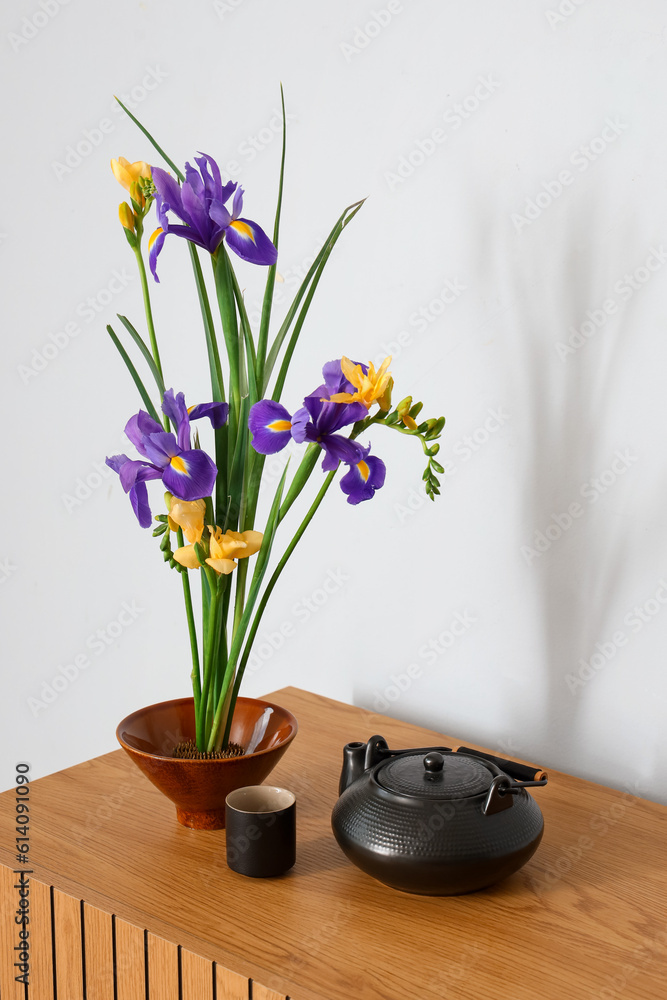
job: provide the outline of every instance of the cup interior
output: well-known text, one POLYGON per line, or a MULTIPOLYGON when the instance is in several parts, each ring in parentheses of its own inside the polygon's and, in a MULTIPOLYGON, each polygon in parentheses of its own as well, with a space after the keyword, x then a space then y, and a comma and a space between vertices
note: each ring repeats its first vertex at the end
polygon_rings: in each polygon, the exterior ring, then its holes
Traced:
POLYGON ((256 785, 238 788, 228 794, 226 798, 226 804, 237 812, 250 813, 264 813, 277 812, 287 808, 295 803, 295 795, 287 789, 274 786, 256 785))

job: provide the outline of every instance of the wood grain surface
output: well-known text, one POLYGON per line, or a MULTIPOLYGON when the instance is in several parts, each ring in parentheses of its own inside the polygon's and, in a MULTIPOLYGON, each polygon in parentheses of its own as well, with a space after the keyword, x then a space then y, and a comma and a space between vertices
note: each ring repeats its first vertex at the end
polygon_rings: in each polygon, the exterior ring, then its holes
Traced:
MULTIPOLYGON (((548 787, 534 791, 545 816, 545 835, 536 855, 521 871, 497 886, 463 897, 421 897, 395 892, 358 871, 340 852, 330 831, 330 811, 336 799, 343 744, 380 732, 393 747, 470 744, 468 733, 438 734, 288 687, 267 697, 294 712, 300 724, 299 735, 268 781, 293 789, 298 801, 297 865, 282 879, 246 879, 226 868, 224 831, 193 831, 177 825, 174 809, 119 750, 32 783, 35 796, 31 850, 36 879, 73 898, 72 910, 57 909, 61 930, 75 934, 79 899, 186 950, 216 964, 217 983, 224 968, 239 977, 228 1000, 244 1000, 243 980, 253 979, 255 999, 263 998, 259 986, 293 1000, 568 1000, 638 1000, 667 997, 667 808, 641 798, 641 787, 618 791, 550 770, 548 787)), ((12 868, 12 793, 0 795, 0 863, 12 868)), ((7 955, 6 936, 11 931, 3 917, 2 959, 7 955)), ((9 983, 8 1000, 18 1000, 9 983)), ((529 761, 548 768, 549 760, 529 761)))
POLYGON ((248 1000, 250 995, 249 988, 249 981, 245 978, 221 966, 216 964, 216 978, 217 1000, 248 1000))
POLYGON ((154 935, 149 932, 147 936, 147 943, 150 991, 150 1000, 180 1000, 179 993, 179 969, 178 946, 154 935))
MULTIPOLYGON (((53 941, 52 936, 51 887, 36 881, 32 878, 30 884, 30 929, 31 933, 30 994, 31 1000, 41 997, 50 999, 53 988, 53 966, 52 957, 53 941)), ((107 997, 98 997, 92 990, 88 995, 88 1000, 107 1000, 107 997)))
POLYGON ((145 955, 144 930, 140 927, 115 917, 115 959, 117 1000, 145 1000, 145 955))
POLYGON ((182 994, 181 1000, 213 1000, 213 966, 211 962, 183 948, 181 954, 182 994))
POLYGON ((58 997, 64 1000, 78 1000, 83 997, 83 962, 81 924, 81 900, 56 889, 53 893, 53 927, 55 947, 55 979, 58 997))
POLYGON ((112 927, 113 917, 84 902, 86 1000, 114 1000, 113 936, 112 927))

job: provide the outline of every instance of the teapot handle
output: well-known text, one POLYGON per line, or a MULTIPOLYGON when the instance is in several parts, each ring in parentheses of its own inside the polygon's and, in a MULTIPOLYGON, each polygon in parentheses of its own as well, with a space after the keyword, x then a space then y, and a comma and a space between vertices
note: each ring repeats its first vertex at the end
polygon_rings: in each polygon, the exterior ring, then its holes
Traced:
POLYGON ((454 751, 483 759, 494 764, 516 781, 531 786, 540 786, 547 784, 548 776, 545 770, 502 758, 463 746, 454 747, 454 751))

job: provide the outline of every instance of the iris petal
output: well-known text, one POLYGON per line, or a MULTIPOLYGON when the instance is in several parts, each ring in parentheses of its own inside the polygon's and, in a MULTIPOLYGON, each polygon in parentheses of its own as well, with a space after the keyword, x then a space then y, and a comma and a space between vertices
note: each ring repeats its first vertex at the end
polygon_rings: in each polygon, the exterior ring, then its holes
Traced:
POLYGON ((142 528, 150 527, 152 520, 151 510, 148 501, 147 489, 144 482, 138 482, 130 491, 130 501, 135 514, 142 528))
POLYGON ((347 495, 348 503, 356 505, 363 501, 370 499, 374 496, 375 491, 384 485, 386 473, 386 468, 382 460, 374 456, 369 455, 370 448, 366 448, 360 461, 350 466, 349 471, 341 480, 340 485, 343 492, 347 495))
POLYGON ((328 435, 322 439, 321 445, 326 454, 322 464, 323 471, 327 472, 334 471, 340 462, 352 465, 363 459, 364 453, 362 446, 340 435, 328 435))
POLYGON ((269 238, 257 224, 246 219, 233 220, 226 230, 226 239, 229 246, 243 260, 260 265, 273 265, 277 259, 277 250, 269 238))
POLYGON ((133 415, 127 423, 125 427, 125 433, 131 442, 143 457, 148 457, 144 448, 144 442, 147 435, 157 432, 161 432, 163 429, 146 411, 140 410, 137 414, 133 415))
POLYGON ((153 179, 157 192, 162 200, 167 203, 168 209, 172 211, 188 226, 191 224, 191 220, 185 211, 182 203, 181 190, 176 180, 169 174, 160 168, 154 167, 152 173, 153 179))
POLYGON ((215 484, 217 473, 217 469, 212 459, 203 450, 196 449, 188 451, 184 451, 175 456, 175 464, 171 463, 163 472, 162 479, 166 488, 177 497, 184 500, 190 500, 201 499, 211 494, 215 484), (175 465, 184 470, 179 472, 175 465))
POLYGON ((261 454, 273 454, 283 449, 289 442, 291 435, 291 427, 292 419, 290 414, 281 404, 274 401, 265 399, 251 406, 248 422, 248 426, 253 436, 252 445, 255 451, 261 454), (285 430, 285 423, 291 425, 285 430))
POLYGON ((218 429, 223 426, 227 422, 229 411, 229 407, 227 403, 221 402, 212 402, 208 403, 198 404, 189 409, 188 413, 190 421, 205 417, 209 417, 211 424, 214 429, 218 429))

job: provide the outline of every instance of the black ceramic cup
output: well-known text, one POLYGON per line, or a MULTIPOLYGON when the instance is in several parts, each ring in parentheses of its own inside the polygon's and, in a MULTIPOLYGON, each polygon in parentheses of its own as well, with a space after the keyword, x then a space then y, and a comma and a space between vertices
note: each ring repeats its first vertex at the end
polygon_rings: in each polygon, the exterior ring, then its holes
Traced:
POLYGON ((236 872, 249 877, 275 877, 283 874, 294 866, 296 853, 296 803, 294 794, 286 789, 273 786, 257 785, 238 788, 226 796, 226 846, 228 866, 236 872))

